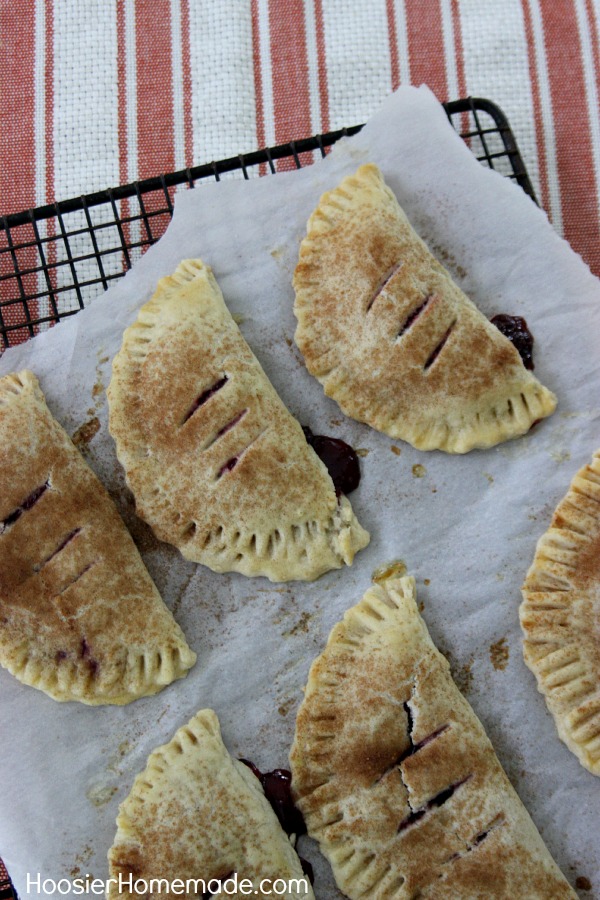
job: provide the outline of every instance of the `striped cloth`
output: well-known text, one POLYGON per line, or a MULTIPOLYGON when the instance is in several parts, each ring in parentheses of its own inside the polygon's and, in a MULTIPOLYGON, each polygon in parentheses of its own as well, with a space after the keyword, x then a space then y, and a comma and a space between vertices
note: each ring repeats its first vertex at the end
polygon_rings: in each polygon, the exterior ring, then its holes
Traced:
POLYGON ((365 121, 396 85, 427 83, 441 101, 469 95, 492 98, 508 116, 539 198, 555 226, 596 272, 600 273, 599 210, 600 182, 600 87, 599 0, 372 0, 362 3, 351 0, 85 0, 0 0, 0 25, 3 49, 1 123, 0 215, 152 175, 365 121))

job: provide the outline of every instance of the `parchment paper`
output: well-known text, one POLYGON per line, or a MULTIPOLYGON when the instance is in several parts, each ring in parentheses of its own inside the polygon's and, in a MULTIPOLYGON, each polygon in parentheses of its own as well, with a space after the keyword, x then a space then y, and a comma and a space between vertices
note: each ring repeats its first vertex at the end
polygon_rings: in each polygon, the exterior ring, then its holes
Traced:
MULTIPOLYGON (((569 882, 585 877, 594 887, 580 896, 600 898, 600 780, 585 771, 558 738, 546 706, 522 660, 518 614, 521 585, 539 539, 573 475, 600 445, 600 283, 548 224, 545 215, 509 180, 481 166, 448 124, 444 112, 428 89, 405 88, 390 97, 361 133, 337 146, 328 158, 305 170, 252 180, 205 185, 178 195, 174 219, 165 236, 123 280, 74 318, 1 357, 0 375, 27 366, 37 373, 51 409, 70 434, 97 418, 101 428, 83 448, 87 459, 113 495, 162 594, 199 657, 190 675, 154 697, 120 708, 59 704, 0 670, 2 736, 0 850, 20 894, 27 896, 27 874, 56 879, 85 875, 107 878, 106 854, 114 838, 116 811, 150 752, 202 707, 215 708, 230 752, 252 758, 262 770, 286 765, 296 710, 311 661, 323 647, 332 625, 363 595, 377 566, 401 558, 416 577, 425 620, 438 646, 448 655, 456 678, 487 729, 499 757, 569 882), (330 573, 311 584, 271 585, 266 579, 217 574, 182 560, 176 550, 158 543, 135 515, 107 428, 105 389, 122 332, 152 293, 158 278, 173 271, 182 258, 198 256, 211 265, 242 331, 289 409, 315 432, 334 435, 363 450, 361 486, 350 498, 358 517, 373 539, 351 567, 330 573), (525 316, 535 336, 536 375, 560 398, 557 412, 528 435, 493 449, 460 457, 420 452, 345 418, 306 370, 292 340, 295 326, 291 278, 307 219, 322 192, 368 159, 377 162, 418 231, 486 315, 504 312, 525 316)), ((299 851, 316 862, 316 897, 337 898, 329 870, 306 837, 299 851)))

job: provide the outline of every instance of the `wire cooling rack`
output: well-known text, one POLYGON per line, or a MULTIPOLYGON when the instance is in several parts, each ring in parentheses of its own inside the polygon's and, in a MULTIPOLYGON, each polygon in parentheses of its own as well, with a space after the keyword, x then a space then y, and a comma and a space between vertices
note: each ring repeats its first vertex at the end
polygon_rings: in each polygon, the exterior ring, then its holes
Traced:
MULTIPOLYGON (((9 346, 20 343, 65 318, 76 313, 123 274, 164 233, 172 216, 174 194, 177 189, 193 188, 202 181, 229 178, 249 178, 310 164, 316 155, 325 156, 329 148, 343 136, 358 132, 362 125, 351 127, 171 173, 2 217, 0 221, 0 353, 9 346)), ((535 200, 534 192, 507 119, 497 105, 487 99, 469 98, 443 104, 449 120, 480 162, 514 180, 535 200)))
MULTIPOLYGON (((329 148, 343 136, 358 133, 362 125, 351 127, 171 173, 6 216, 0 218, 0 351, 24 341, 78 311, 116 280, 164 233, 172 216, 174 194, 177 189, 194 187, 202 181, 229 178, 249 178, 310 164, 316 156, 325 156, 329 148)), ((515 181, 535 200, 535 194, 508 121, 497 105, 483 98, 468 98, 443 104, 449 120, 479 161, 515 181)), ((0 900, 12 900, 17 897, 6 869, 0 859, 0 900)))

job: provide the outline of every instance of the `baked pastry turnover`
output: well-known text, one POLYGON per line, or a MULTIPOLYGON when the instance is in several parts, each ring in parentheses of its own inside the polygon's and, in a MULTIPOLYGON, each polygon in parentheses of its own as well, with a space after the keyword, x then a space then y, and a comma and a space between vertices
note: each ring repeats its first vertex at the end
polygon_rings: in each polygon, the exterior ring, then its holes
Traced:
POLYGON ((338 887, 350 898, 444 898, 487 898, 542 900, 576 897, 558 869, 499 762, 479 720, 454 683, 446 659, 436 650, 416 607, 414 578, 391 578, 370 589, 333 629, 323 654, 312 664, 304 700, 298 712, 295 739, 291 754, 293 796, 305 818, 308 830, 332 865, 338 887))
POLYGON ((294 277, 297 328, 295 338, 309 370, 347 415, 423 450, 439 449, 452 453, 464 453, 474 448, 486 448, 528 431, 534 422, 554 412, 556 399, 525 367, 516 349, 475 307, 418 237, 375 164, 367 164, 323 196, 309 220, 294 277))
POLYGON ((22 682, 42 690, 58 701, 77 700, 87 704, 123 704, 155 692, 188 672, 196 658, 153 583, 130 536, 109 495, 47 407, 36 377, 27 370, 0 378, 0 663, 22 682))
POLYGON ((118 892, 119 885, 162 883, 162 889, 145 893, 146 897, 244 896, 248 894, 259 898, 279 896, 289 900, 314 900, 314 895, 291 843, 264 794, 260 782, 245 764, 231 757, 223 744, 217 717, 211 709, 201 710, 186 726, 179 729, 171 741, 151 753, 145 770, 136 778, 129 796, 120 806, 115 840, 108 854, 110 874, 108 899, 136 895, 135 891, 118 892), (240 893, 232 893, 232 876, 239 883, 247 879, 240 893), (181 883, 171 892, 163 886, 177 881, 181 883), (219 893, 217 881, 227 882, 219 893), (287 880, 288 890, 280 892, 287 880))
POLYGON ((185 557, 219 572, 237 571, 247 575, 264 575, 273 581, 310 580, 331 569, 351 563, 356 552, 368 543, 368 535, 360 526, 345 495, 338 498, 326 468, 306 441, 301 427, 284 406, 235 324, 209 267, 198 260, 183 261, 172 276, 161 280, 152 299, 141 308, 136 322, 126 330, 120 352, 115 357, 109 390, 110 428, 140 516, 150 524, 158 538, 176 545, 185 557))
POLYGON ((524 637, 524 661, 536 676, 539 688, 555 721, 560 737, 589 772, 600 776, 600 451, 596 451, 591 462, 576 474, 566 495, 557 507, 548 530, 540 539, 522 590, 523 601, 519 610, 524 637))

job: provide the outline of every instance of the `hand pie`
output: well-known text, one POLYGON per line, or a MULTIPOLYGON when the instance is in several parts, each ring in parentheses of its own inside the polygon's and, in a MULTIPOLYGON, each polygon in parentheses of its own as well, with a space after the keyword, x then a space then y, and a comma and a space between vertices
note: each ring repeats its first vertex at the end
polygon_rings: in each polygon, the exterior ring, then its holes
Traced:
POLYGON ((479 720, 452 680, 447 661, 434 646, 416 607, 414 578, 389 579, 370 589, 333 629, 324 652, 312 665, 304 700, 298 712, 295 740, 291 753, 292 792, 309 830, 332 865, 339 888, 350 897, 383 900, 389 898, 487 898, 542 900, 576 897, 552 859, 501 766, 479 720))
POLYGON ((0 378, 0 663, 22 682, 42 690, 58 701, 77 700, 87 704, 122 704, 156 692, 187 673, 196 658, 153 583, 128 532, 107 492, 49 411, 35 375, 27 370, 0 378))
POLYGON ((219 572, 237 571, 247 575, 265 575, 273 581, 309 580, 353 560, 354 554, 368 543, 368 535, 357 522, 347 498, 337 495, 326 468, 308 445, 301 428, 282 403, 233 320, 210 269, 197 259, 182 262, 172 277, 162 279, 153 298, 141 308, 137 321, 125 332, 122 348, 115 358, 109 390, 110 428, 140 516, 150 524, 158 538, 176 545, 185 557, 219 572))
POLYGON ((556 398, 525 368, 517 350, 475 307, 420 240, 375 165, 367 164, 322 197, 309 222, 294 277, 295 311, 298 321, 295 337, 308 369, 347 415, 423 450, 439 449, 462 454, 474 448, 486 448, 528 431, 533 423, 555 411, 556 398))
POLYGON ((249 880, 235 896, 283 897, 287 900, 314 900, 314 895, 291 843, 264 794, 259 781, 246 765, 230 756, 222 741, 217 717, 211 709, 201 710, 186 726, 179 729, 171 741, 150 754, 145 771, 137 776, 129 795, 120 807, 115 840, 108 854, 110 873, 108 899, 137 895, 135 890, 118 891, 119 885, 160 883, 191 882, 184 890, 143 892, 145 897, 182 895, 186 897, 232 895, 230 879, 235 876, 239 885, 245 879, 249 880), (284 893, 275 890, 288 880, 292 883, 284 893), (219 893, 217 881, 227 882, 219 893))
POLYGON ((566 495, 557 507, 548 530, 539 540, 533 562, 524 583, 520 617, 524 638, 524 656, 526 664, 536 676, 539 688, 555 721, 559 736, 587 770, 600 776, 600 451, 596 451, 590 464, 576 474, 566 495))

